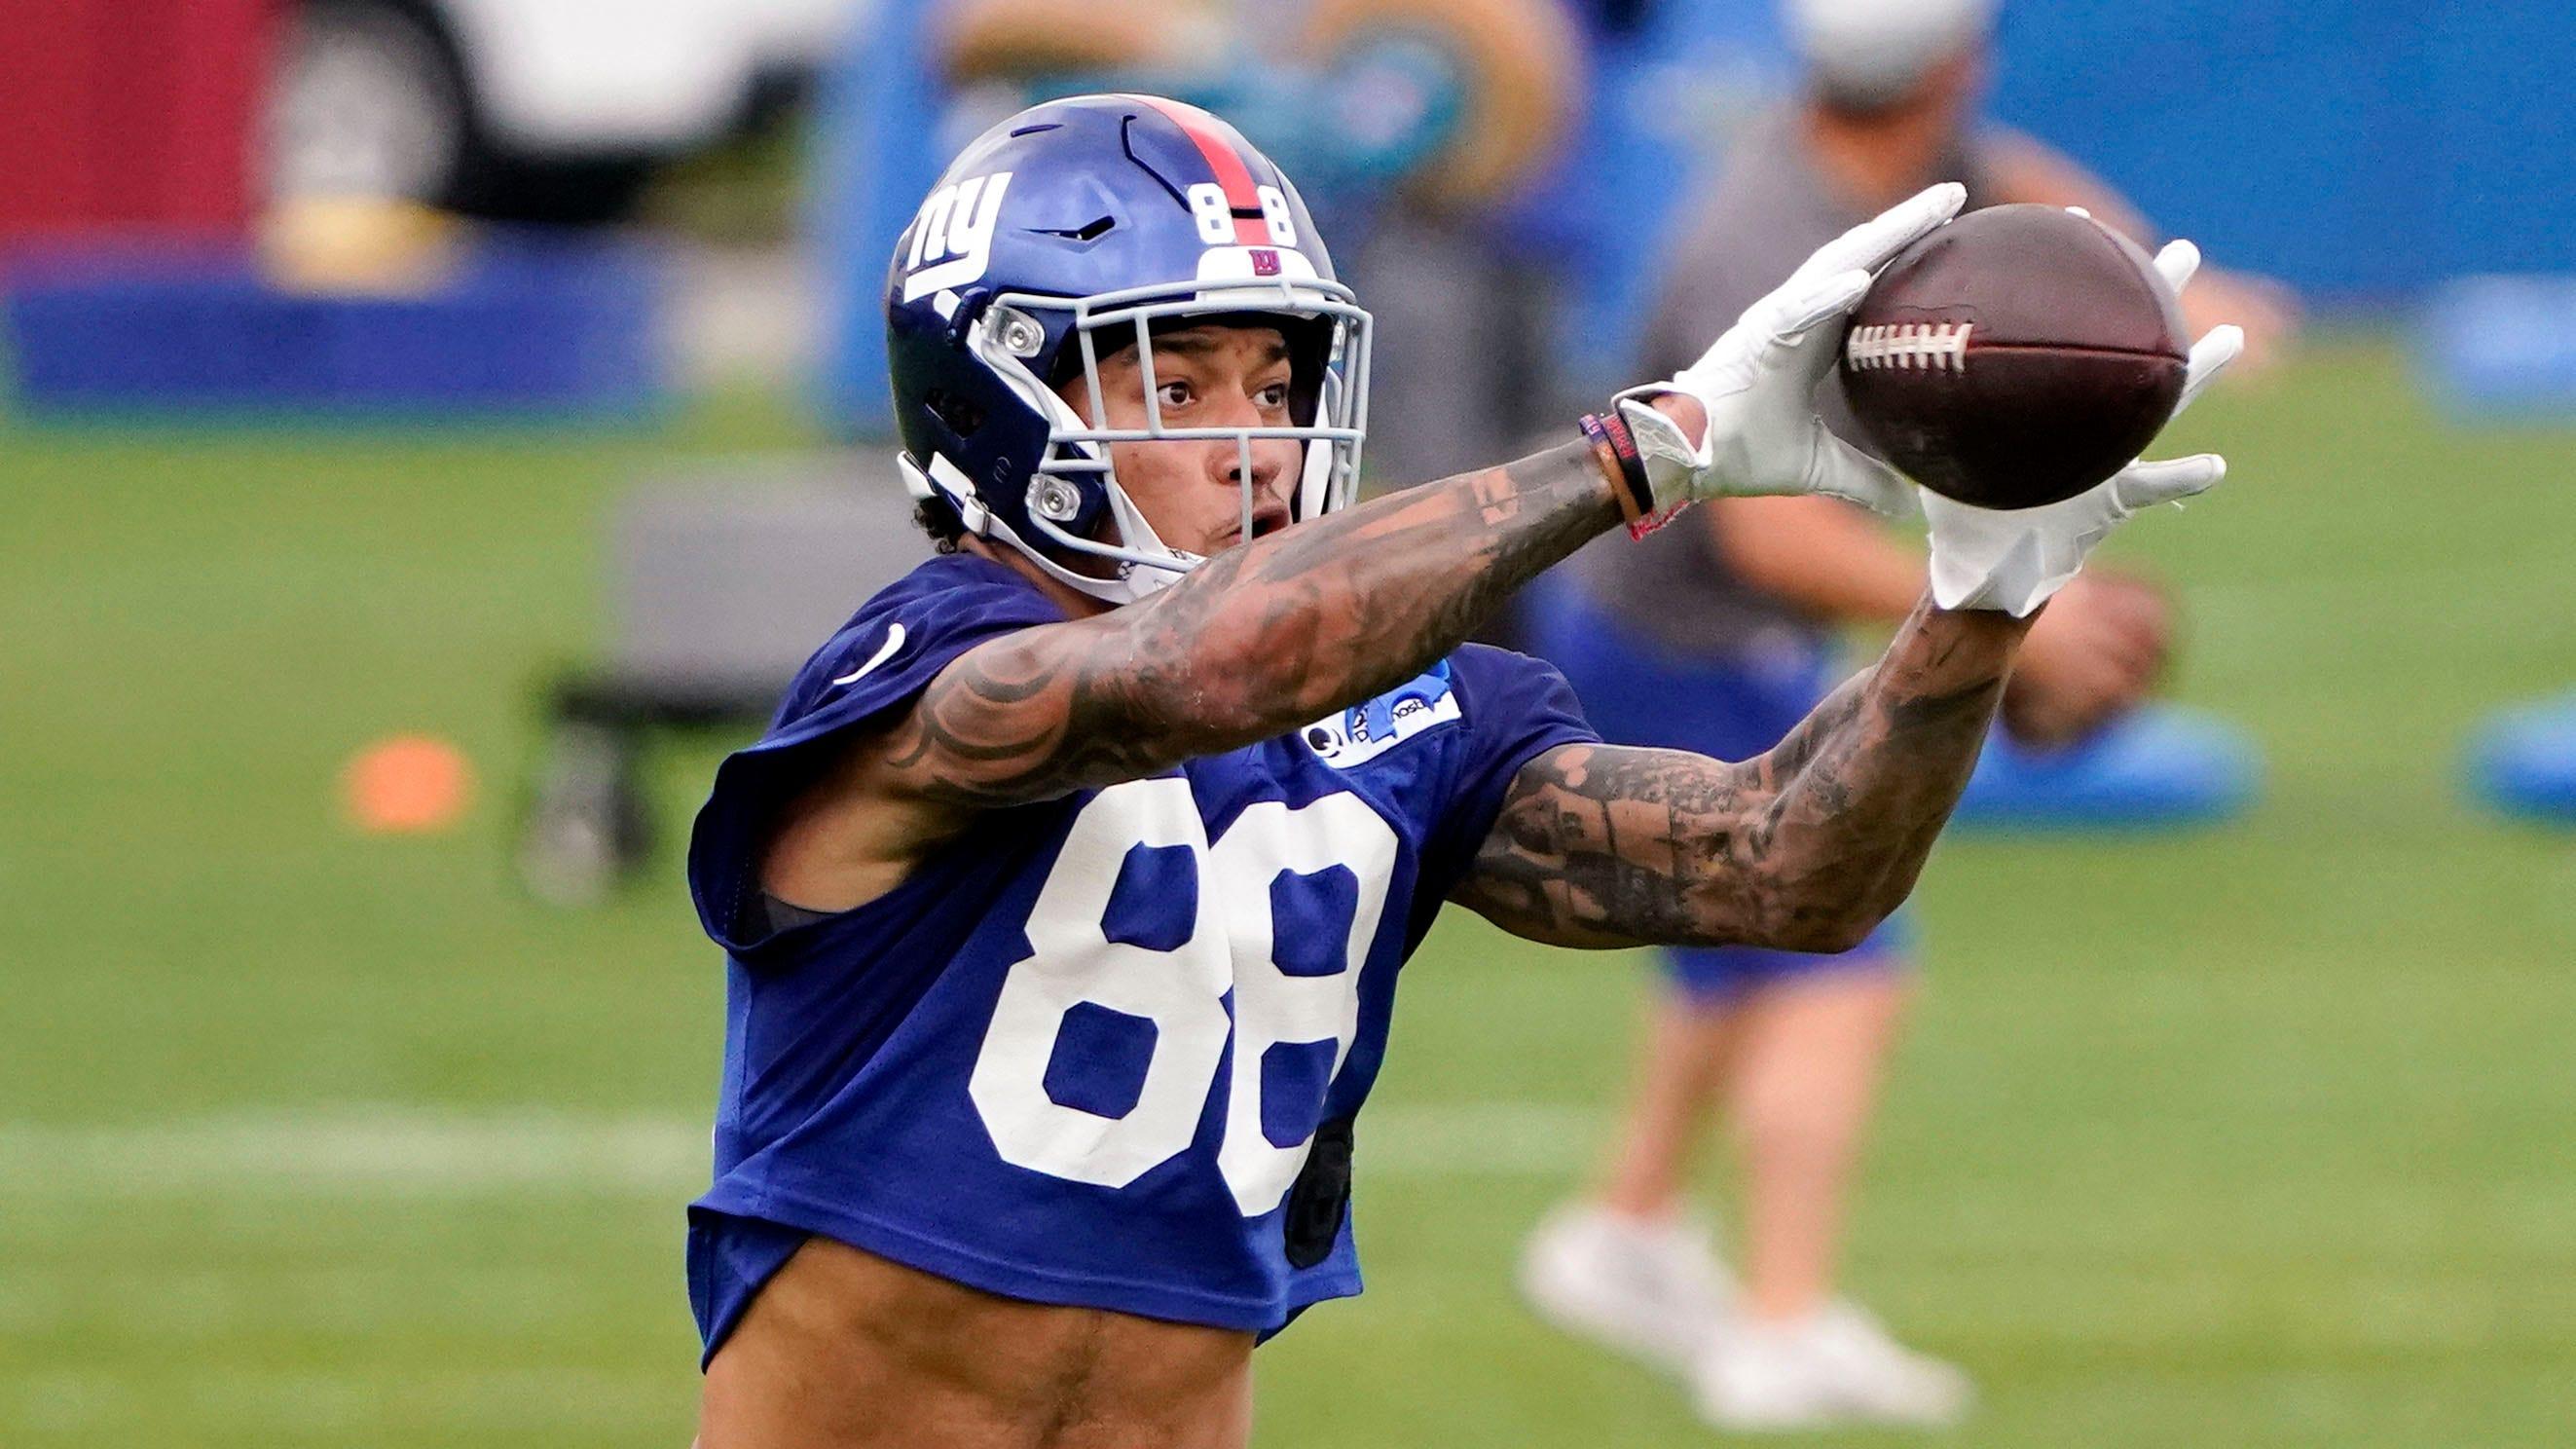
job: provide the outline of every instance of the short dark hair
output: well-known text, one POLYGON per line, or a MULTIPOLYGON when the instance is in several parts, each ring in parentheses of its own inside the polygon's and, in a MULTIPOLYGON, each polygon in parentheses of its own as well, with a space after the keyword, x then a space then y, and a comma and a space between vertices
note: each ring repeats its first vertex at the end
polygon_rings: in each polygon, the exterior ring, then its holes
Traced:
POLYGON ((966 531, 962 519, 955 507, 944 498, 933 497, 919 500, 914 511, 914 521, 928 536, 937 554, 956 554, 966 531))

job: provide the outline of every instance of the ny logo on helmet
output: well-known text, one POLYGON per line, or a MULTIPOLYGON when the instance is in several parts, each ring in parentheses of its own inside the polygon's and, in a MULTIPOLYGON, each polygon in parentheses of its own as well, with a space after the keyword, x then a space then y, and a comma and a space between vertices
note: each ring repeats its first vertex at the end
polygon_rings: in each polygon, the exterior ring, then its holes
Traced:
POLYGON ((901 296, 907 304, 940 289, 954 288, 981 278, 987 269, 999 208, 1012 172, 998 172, 989 176, 969 178, 934 191, 922 206, 913 227, 905 264, 907 271, 901 296))

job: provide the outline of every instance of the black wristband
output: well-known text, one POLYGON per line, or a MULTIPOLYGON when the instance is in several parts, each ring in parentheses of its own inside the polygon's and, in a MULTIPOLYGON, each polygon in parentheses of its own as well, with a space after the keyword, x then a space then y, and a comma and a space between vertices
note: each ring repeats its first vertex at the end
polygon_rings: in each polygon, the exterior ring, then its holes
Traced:
POLYGON ((1651 484, 1631 430, 1614 408, 1606 414, 1586 414, 1580 421, 1580 429, 1591 441, 1618 493, 1623 515, 1634 526, 1654 514, 1655 502, 1651 484))

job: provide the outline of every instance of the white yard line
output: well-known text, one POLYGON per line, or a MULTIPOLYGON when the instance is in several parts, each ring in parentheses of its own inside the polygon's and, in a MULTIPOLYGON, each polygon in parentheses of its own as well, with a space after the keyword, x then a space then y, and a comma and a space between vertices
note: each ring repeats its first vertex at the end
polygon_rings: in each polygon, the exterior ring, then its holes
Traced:
MULTIPOLYGON (((404 1108, 341 1108, 322 1112, 233 1115, 124 1126, 0 1125, 0 1200, 179 1196, 210 1192, 434 1198, 530 1194, 687 1195, 706 1178, 710 1145, 706 1123, 675 1118, 586 1116, 533 1112, 451 1113, 404 1108)), ((1596 1140, 1601 1120, 1591 1109, 1560 1103, 1496 1101, 1448 1105, 1393 1104, 1364 1111, 1357 1130, 1362 1177, 1554 1176, 1583 1162, 1596 1140)))
POLYGON ((201 1433, 215 1429, 264 1431, 263 1441, 288 1430, 298 1441, 320 1433, 340 1436, 329 1442, 363 1444, 397 1427, 410 1436, 435 1431, 507 1435, 519 1442, 547 1442, 537 1430, 628 1431, 668 1389, 667 1363, 620 1375, 566 1368, 504 1372, 383 1372, 373 1364, 341 1371, 270 1366, 220 1368, 182 1362, 154 1364, 149 1370, 58 1369, 18 1376, 0 1370, 0 1433, 17 1428, 59 1434, 129 1431, 106 1443, 137 1444, 155 1442, 134 1431, 146 1425, 163 1432, 174 1419, 201 1433))

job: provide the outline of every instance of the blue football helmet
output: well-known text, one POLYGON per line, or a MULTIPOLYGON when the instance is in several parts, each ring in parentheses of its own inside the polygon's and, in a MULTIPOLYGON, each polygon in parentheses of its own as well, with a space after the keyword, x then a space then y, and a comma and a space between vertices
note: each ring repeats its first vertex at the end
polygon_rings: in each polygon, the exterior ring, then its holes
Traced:
POLYGON ((944 499, 972 533, 1017 549, 1067 585, 1114 603, 1136 601, 1175 580, 1202 559, 1164 545, 1118 482, 1107 444, 1152 439, 1232 439, 1240 450, 1246 538, 1252 534, 1254 439, 1291 437, 1305 445, 1291 516, 1317 517, 1354 497, 1365 431, 1370 320, 1341 282, 1296 190, 1278 168, 1223 121, 1193 106, 1146 95, 1095 95, 1052 101, 1021 112, 984 133, 951 164, 897 244, 887 283, 888 350, 905 479, 916 497, 944 499), (1180 320, 1251 321, 1278 328, 1288 342, 1292 374, 1289 427, 1167 428, 1162 422, 1149 335, 1180 320), (1093 418, 1103 419, 1099 363, 1128 345, 1138 347, 1148 419, 1142 430, 1088 426, 1056 389, 1079 378, 1093 418), (1074 554, 1112 561, 1111 571, 1074 567, 1074 554))

